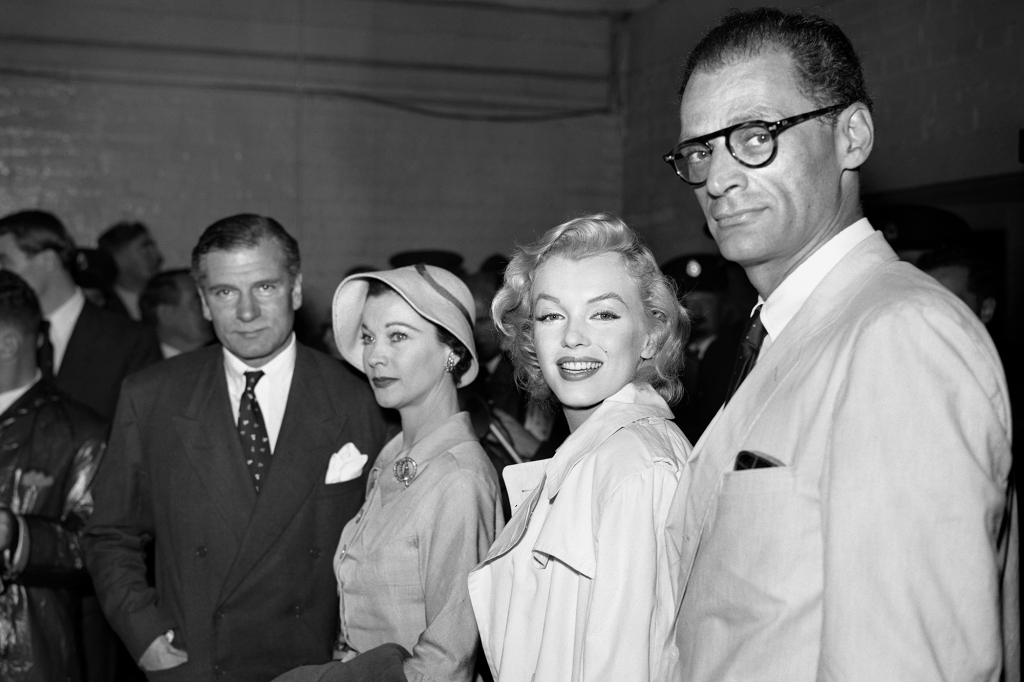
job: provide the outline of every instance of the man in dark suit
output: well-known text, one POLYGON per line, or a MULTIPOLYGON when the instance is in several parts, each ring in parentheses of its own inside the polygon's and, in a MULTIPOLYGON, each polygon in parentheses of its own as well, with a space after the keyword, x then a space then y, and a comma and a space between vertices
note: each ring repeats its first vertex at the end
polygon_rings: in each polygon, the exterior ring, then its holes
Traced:
POLYGON ((151 330, 120 315, 103 310, 88 301, 73 279, 75 247, 64 226, 56 216, 43 211, 30 210, 15 213, 0 219, 0 268, 13 271, 27 281, 38 296, 44 317, 49 324, 49 339, 52 343, 52 358, 40 358, 45 373, 52 361, 52 372, 58 388, 94 410, 107 421, 112 418, 121 383, 128 374, 162 359, 158 343, 151 330))
POLYGON ((100 235, 97 241, 99 249, 109 254, 116 263, 117 271, 116 279, 105 293, 105 308, 127 316, 136 321, 141 321, 140 297, 148 281, 158 273, 164 258, 146 226, 142 222, 124 221, 113 225, 100 235))
POLYGON ((170 359, 128 378, 118 407, 107 459, 96 477, 96 510, 86 531, 87 561, 105 611, 139 665, 167 680, 268 680, 298 665, 329 662, 338 622, 338 598, 331 560, 343 526, 362 504, 366 473, 355 471, 340 480, 328 476, 329 462, 355 449, 374 458, 384 442, 384 423, 368 387, 331 358, 296 343, 292 327, 302 297, 299 252, 295 240, 272 218, 241 214, 216 222, 204 232, 193 252, 193 269, 206 315, 223 347, 202 349, 170 359), (155 545, 156 584, 147 582, 142 549, 149 537, 155 545))

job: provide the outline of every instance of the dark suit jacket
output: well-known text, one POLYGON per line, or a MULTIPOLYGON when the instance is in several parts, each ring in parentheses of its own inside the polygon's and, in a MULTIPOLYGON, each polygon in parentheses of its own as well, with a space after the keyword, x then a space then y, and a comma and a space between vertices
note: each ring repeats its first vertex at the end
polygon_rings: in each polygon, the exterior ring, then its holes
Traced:
POLYGON ((189 662, 158 677, 169 680, 268 680, 298 665, 329 662, 338 625, 338 597, 331 560, 343 526, 362 504, 366 475, 384 442, 384 422, 367 384, 346 372, 336 360, 300 345, 285 415, 269 473, 259 495, 255 493, 231 413, 220 347, 205 348, 167 360, 127 379, 115 418, 107 459, 97 475, 95 512, 87 529, 87 561, 104 611, 136 661, 156 637, 172 628, 189 655, 189 662), (350 441, 371 458, 359 480, 325 485, 329 457, 350 441), (156 586, 147 584, 143 545, 150 535, 155 543, 156 586))
POLYGON ((91 408, 107 421, 113 417, 122 381, 127 375, 162 359, 158 340, 150 329, 119 314, 102 309, 87 300, 75 325, 56 378, 57 387, 75 399, 91 408))

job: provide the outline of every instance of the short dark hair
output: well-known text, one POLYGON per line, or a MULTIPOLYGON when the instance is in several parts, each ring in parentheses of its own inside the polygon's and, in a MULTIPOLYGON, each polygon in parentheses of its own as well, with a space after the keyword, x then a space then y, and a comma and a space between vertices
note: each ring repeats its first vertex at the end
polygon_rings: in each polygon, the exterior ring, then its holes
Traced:
POLYGON ((196 282, 202 284, 204 280, 201 266, 202 258, 212 250, 231 251, 258 247, 263 240, 270 240, 279 244, 285 256, 285 266, 293 282, 302 269, 298 242, 273 218, 254 214, 239 214, 219 220, 208 227, 201 236, 192 253, 191 267, 192 275, 196 282))
POLYGON ((16 274, 9 271, 0 271, 0 324, 12 325, 19 329, 26 337, 35 340, 40 331, 42 317, 40 305, 36 295, 28 283, 16 274))
MULTIPOLYGON (((713 71, 741 60, 776 51, 788 54, 793 60, 799 86, 804 95, 821 107, 839 104, 848 105, 861 101, 870 111, 874 103, 867 91, 860 60, 850 40, 834 22, 823 17, 799 12, 787 12, 774 8, 759 8, 744 11, 730 10, 718 24, 706 32, 687 58, 679 91, 681 97, 693 73, 698 70, 713 71)), ((839 112, 828 117, 834 124, 839 112)))
MULTIPOLYGON (((462 378, 472 365, 473 358, 471 353, 466 346, 449 331, 435 323, 431 322, 440 343, 449 347, 458 359, 451 372, 452 378, 457 387, 462 378)), ((366 298, 381 296, 389 292, 398 295, 394 288, 381 280, 369 279, 366 298)))
POLYGON ((147 227, 143 222, 123 221, 113 225, 100 235, 97 242, 99 248, 113 255, 139 237, 150 233, 147 227))
POLYGON ((65 270, 73 273, 76 247, 60 219, 51 213, 39 210, 24 210, 0 218, 0 236, 12 233, 21 251, 33 256, 50 249, 55 252, 65 270))
POLYGON ((967 272, 967 289, 978 298, 979 302, 987 298, 995 298, 997 293, 996 270, 993 264, 969 248, 964 248, 953 246, 944 246, 933 249, 922 254, 917 260, 916 265, 922 271, 929 272, 942 267, 964 267, 967 272))
POLYGON ((161 305, 177 305, 181 299, 181 291, 178 283, 181 278, 188 278, 191 284, 192 279, 190 270, 183 268, 160 272, 149 280, 139 298, 139 305, 142 321, 154 327, 157 323, 156 309, 161 305))

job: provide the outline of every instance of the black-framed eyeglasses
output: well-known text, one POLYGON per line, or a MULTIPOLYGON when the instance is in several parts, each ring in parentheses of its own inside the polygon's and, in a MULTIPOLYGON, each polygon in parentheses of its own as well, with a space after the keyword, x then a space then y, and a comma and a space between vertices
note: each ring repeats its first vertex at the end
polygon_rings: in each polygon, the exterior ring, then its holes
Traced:
POLYGON ((677 175, 685 182, 696 187, 704 185, 708 176, 713 150, 707 143, 715 138, 724 137, 726 147, 733 158, 748 168, 762 168, 770 164, 775 159, 778 147, 777 136, 787 129, 804 122, 846 108, 846 104, 838 104, 806 113, 771 122, 757 120, 740 123, 708 134, 683 141, 662 157, 665 162, 673 166, 677 175))

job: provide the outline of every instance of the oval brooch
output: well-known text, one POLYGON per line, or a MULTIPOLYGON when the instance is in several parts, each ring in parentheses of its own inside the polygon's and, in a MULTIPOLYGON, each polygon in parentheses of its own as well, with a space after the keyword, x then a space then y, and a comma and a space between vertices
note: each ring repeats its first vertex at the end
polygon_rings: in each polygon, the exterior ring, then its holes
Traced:
POLYGON ((393 469, 396 480, 404 484, 407 489, 410 482, 417 476, 417 463, 409 457, 405 457, 395 462, 393 469))

